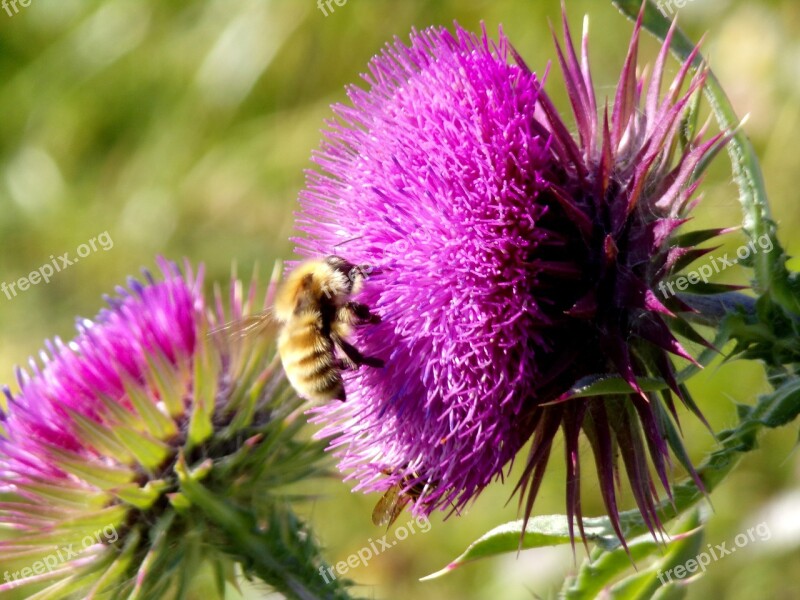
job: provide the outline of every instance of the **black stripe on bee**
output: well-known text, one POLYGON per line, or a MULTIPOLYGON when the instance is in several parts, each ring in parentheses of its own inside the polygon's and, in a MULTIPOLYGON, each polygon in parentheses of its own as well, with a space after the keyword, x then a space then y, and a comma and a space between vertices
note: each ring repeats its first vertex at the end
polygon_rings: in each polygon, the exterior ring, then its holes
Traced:
POLYGON ((332 362, 330 354, 330 349, 318 348, 311 353, 292 362, 293 365, 303 369, 314 368, 315 366, 318 371, 319 366, 331 366, 332 362))
POLYGON ((339 390, 343 390, 343 382, 340 376, 334 371, 335 376, 334 377, 317 380, 316 385, 313 386, 314 391, 321 394, 325 394, 339 390))

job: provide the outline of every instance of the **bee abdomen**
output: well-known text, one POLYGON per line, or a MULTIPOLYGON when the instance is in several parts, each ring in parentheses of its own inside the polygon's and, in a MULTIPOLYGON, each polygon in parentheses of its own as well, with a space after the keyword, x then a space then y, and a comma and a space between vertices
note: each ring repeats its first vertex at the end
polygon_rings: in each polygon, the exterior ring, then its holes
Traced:
POLYGON ((315 323, 311 321, 287 326, 282 333, 279 340, 279 351, 288 379, 299 394, 313 401, 325 401, 336 398, 343 399, 344 395, 342 378, 335 364, 332 344, 329 339, 322 335, 315 323))

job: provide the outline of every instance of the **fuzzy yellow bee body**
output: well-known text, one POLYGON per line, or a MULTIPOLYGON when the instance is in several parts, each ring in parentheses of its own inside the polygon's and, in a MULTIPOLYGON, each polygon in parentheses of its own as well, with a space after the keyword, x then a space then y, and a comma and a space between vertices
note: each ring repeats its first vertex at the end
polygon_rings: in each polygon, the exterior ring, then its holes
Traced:
POLYGON ((354 325, 379 322, 379 318, 371 313, 368 307, 351 300, 351 296, 359 291, 365 278, 365 269, 336 256, 329 256, 324 259, 305 261, 289 274, 277 292, 273 314, 282 325, 278 340, 278 349, 287 377, 294 388, 301 396, 318 403, 333 399, 346 400, 341 370, 349 368, 355 369, 363 364, 374 367, 383 367, 383 361, 373 357, 364 357, 347 339, 354 325))

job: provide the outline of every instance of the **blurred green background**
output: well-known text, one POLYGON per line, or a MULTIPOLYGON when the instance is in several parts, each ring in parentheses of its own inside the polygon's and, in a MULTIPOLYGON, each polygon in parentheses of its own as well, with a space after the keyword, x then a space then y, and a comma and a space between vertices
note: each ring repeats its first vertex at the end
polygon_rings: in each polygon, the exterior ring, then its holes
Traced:
MULTIPOLYGON (((106 232, 114 247, 94 251, 53 278, 9 299, 0 293, 0 380, 13 381, 13 365, 23 363, 52 335, 70 338, 76 315, 91 317, 101 306, 100 296, 145 266, 152 268, 156 254, 206 263, 211 281, 227 278, 233 260, 247 273, 257 261, 266 275, 274 259, 292 257, 292 212, 330 103, 344 100, 344 85, 357 82, 369 59, 394 35, 406 39, 411 28, 458 22, 475 30, 483 19, 491 33, 501 24, 529 65, 540 72, 554 55, 547 22, 559 18, 558 0, 349 1, 324 17, 312 0, 109 0, 33 0, 16 14, 0 10, 0 280, 10 283, 60 255, 106 232)), ((795 1, 692 0, 679 10, 681 23, 694 40, 708 32, 704 48, 740 115, 751 114, 746 127, 761 157, 782 241, 792 255, 800 255, 800 211, 794 179, 800 171, 800 41, 800 5, 795 1)), ((574 564, 569 548, 537 550, 470 565, 441 579, 423 584, 417 579, 440 568, 490 527, 516 517, 516 501, 506 504, 514 478, 494 485, 460 518, 433 517, 431 531, 416 534, 347 575, 360 583, 359 595, 377 598, 501 598, 511 600, 552 596, 574 564)), ((708 529, 708 543, 728 542, 750 526, 767 519, 773 535, 711 565, 704 577, 690 588, 688 598, 795 598, 800 597, 800 491, 794 426, 764 436, 761 450, 747 457, 737 472, 713 496, 714 513, 708 529)), ((378 497, 350 493, 348 484, 332 478, 314 486, 321 498, 303 508, 326 547, 330 563, 342 560, 385 532, 372 526, 369 515, 378 497)), ((567 9, 577 31, 584 13, 590 13, 594 76, 601 95, 612 95, 632 26, 606 2, 569 0, 567 9)), ((766 387, 758 365, 736 364, 710 367, 691 383, 697 399, 715 430, 735 421, 734 402, 750 402, 766 387)), ((697 211, 697 226, 737 224, 740 214, 726 156, 720 156, 706 180, 706 198, 697 211)), ((562 456, 556 454, 535 510, 540 514, 564 512, 562 456)), ((714 446, 709 432, 685 414, 683 429, 693 457, 698 460, 714 446)), ((603 512, 590 468, 583 483, 586 514, 603 512)), ((560 107, 568 108, 558 77, 551 76, 549 88, 560 107)), ((652 62, 657 45, 648 38, 642 48, 642 62, 652 62)), ((745 271, 730 269, 724 280, 746 282, 745 271)), ((743 240, 732 234, 726 244, 734 250, 743 240)), ((264 596, 255 588, 247 597, 264 596)))

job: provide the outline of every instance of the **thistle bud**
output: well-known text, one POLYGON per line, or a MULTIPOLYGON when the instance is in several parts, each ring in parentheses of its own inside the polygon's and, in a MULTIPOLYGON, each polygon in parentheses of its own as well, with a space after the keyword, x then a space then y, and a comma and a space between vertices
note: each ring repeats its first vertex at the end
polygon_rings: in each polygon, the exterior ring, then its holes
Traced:
POLYGON ((204 597, 223 598, 226 582, 236 586, 238 568, 257 576, 288 597, 346 597, 338 581, 326 584, 318 575, 322 566, 312 535, 294 513, 279 488, 318 473, 321 445, 299 438, 301 403, 287 384, 277 356, 274 330, 263 329, 255 336, 234 335, 220 325, 245 318, 271 304, 276 281, 271 282, 262 303, 256 303, 257 282, 254 278, 245 296, 240 280, 232 279, 227 303, 218 289, 213 303, 204 298, 202 273, 182 275, 175 265, 160 259, 161 280, 145 272, 143 281, 130 280, 94 319, 78 321, 78 335, 67 344, 56 338, 28 369, 18 371, 19 392, 5 391, 8 403, 0 445, 0 470, 2 481, 0 563, 5 571, 0 593, 12 590, 39 598, 181 598, 200 583, 204 597), (196 577, 201 573, 213 574, 215 583, 211 588, 196 577))

